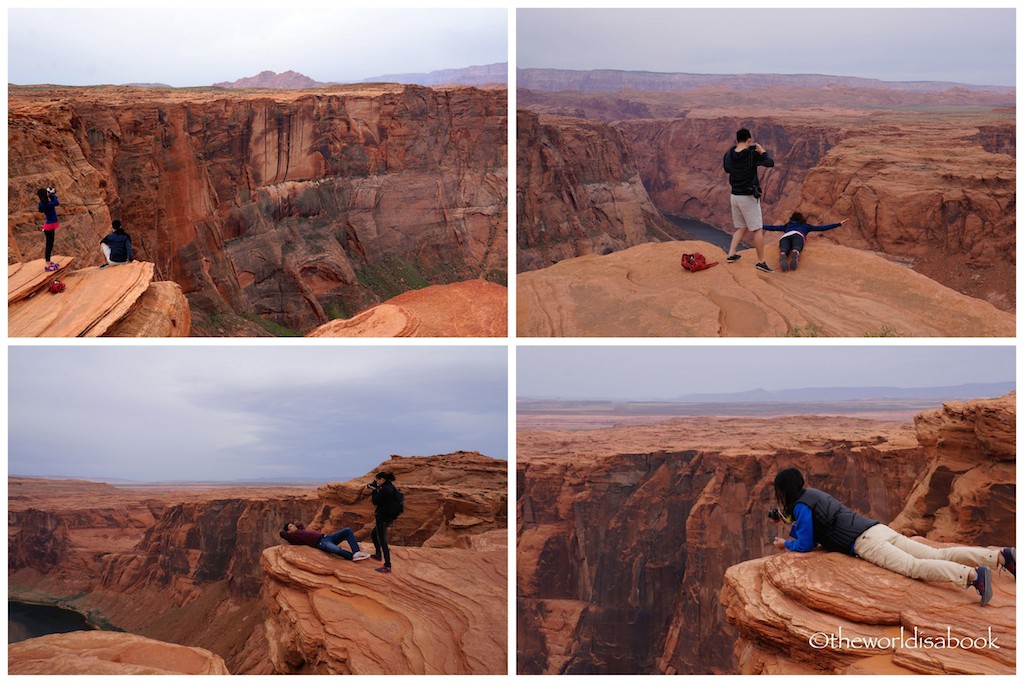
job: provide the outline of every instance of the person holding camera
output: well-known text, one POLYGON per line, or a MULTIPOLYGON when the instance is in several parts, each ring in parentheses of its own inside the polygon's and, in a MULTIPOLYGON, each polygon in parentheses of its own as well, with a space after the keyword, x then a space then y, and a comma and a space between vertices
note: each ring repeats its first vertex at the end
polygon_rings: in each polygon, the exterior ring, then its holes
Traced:
POLYGON ((366 485, 373 490, 371 499, 375 506, 375 526, 370 535, 375 547, 375 552, 371 557, 379 561, 383 559, 384 565, 375 570, 382 573, 392 573, 392 568, 390 552, 387 537, 387 529, 394 522, 395 518, 392 508, 397 496, 397 491, 394 484, 395 478, 394 473, 382 471, 375 474, 374 481, 366 485))
POLYGON ((359 561, 369 558, 371 554, 360 550, 353 531, 349 528, 345 528, 331 534, 324 534, 316 530, 308 529, 301 522, 296 521, 285 524, 279 535, 291 545, 306 545, 341 557, 351 561, 359 561), (340 547, 343 541, 347 542, 352 551, 350 552, 340 547))
POLYGON ((742 127, 736 134, 736 144, 725 153, 723 161, 724 171, 728 173, 731 190, 730 201, 735 230, 725 262, 732 263, 740 259, 740 255, 736 253, 741 241, 748 232, 753 233, 753 240, 758 262, 755 267, 762 272, 769 273, 773 272, 764 259, 763 221, 760 202, 761 190, 757 172, 758 166, 773 167, 775 162, 764 148, 759 144, 755 143, 749 130, 742 127))
POLYGON ((981 606, 986 605, 992 597, 991 568, 1003 567, 1015 577, 1015 548, 1005 547, 999 550, 976 547, 957 547, 935 548, 910 539, 887 526, 851 510, 825 492, 804 486, 803 476, 795 467, 778 472, 774 484, 775 497, 782 508, 769 511, 769 518, 777 524, 792 523, 791 541, 776 536, 773 543, 776 548, 795 552, 808 552, 820 545, 825 550, 853 555, 885 569, 919 580, 939 582, 951 582, 964 588, 974 588, 979 592, 981 606))
POLYGON ((60 204, 54 187, 38 188, 37 193, 39 200, 38 211, 44 214, 44 224, 41 229, 45 237, 45 257, 46 263, 45 270, 51 272, 59 270, 59 265, 51 261, 54 244, 56 230, 59 226, 59 220, 55 209, 60 204))

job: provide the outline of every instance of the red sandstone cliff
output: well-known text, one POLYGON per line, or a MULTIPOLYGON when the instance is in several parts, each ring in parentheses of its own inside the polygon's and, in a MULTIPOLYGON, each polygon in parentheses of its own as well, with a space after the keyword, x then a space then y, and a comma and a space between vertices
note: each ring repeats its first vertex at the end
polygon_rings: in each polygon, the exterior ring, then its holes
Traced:
MULTIPOLYGON (((63 605, 90 615, 94 620, 159 640, 208 649, 223 658, 233 673, 272 673, 274 664, 268 658, 267 613, 281 606, 260 601, 266 578, 260 563, 264 550, 283 543, 277 534, 285 520, 299 519, 318 529, 353 527, 362 542, 368 542, 373 516, 366 476, 350 482, 326 485, 315 494, 300 490, 248 488, 204 490, 116 487, 88 482, 10 479, 9 484, 9 591, 12 598, 63 605)), ((407 498, 405 514, 395 524, 389 540, 399 554, 420 546, 494 552, 495 558, 459 562, 467 573, 495 563, 508 554, 496 548, 506 537, 507 463, 473 453, 457 453, 426 458, 393 457, 385 466, 394 471, 407 498)), ((442 572, 437 580, 439 595, 459 595, 442 572)), ((489 589, 506 580, 488 576, 474 582, 489 589)), ((286 585, 302 579, 285 573, 277 578, 286 585)), ((505 604, 508 589, 487 598, 505 604)), ((282 634, 285 625, 277 624, 273 633, 282 634)), ((452 605, 453 615, 466 607, 452 605)), ((490 607, 488 618, 500 619, 490 607)), ((501 643, 506 632, 502 614, 501 643)))
POLYGON ((767 553, 773 475, 788 464, 800 467, 814 480, 822 481, 857 507, 887 519, 897 513, 923 465, 924 455, 908 425, 854 419, 809 417, 770 420, 697 418, 679 419, 653 425, 582 431, 520 430, 517 451, 517 620, 519 673, 726 673, 734 671, 733 640, 717 598, 727 566, 767 553))
MULTIPOLYGON (((739 634, 735 650, 741 673, 902 673, 1011 674, 1015 671, 1016 611, 1014 578, 1005 572, 994 571, 994 597, 983 609, 976 592, 947 584, 919 582, 879 568, 858 559, 833 553, 814 552, 803 555, 783 553, 729 567, 720 596, 729 622, 739 634), (838 634, 841 628, 847 638, 875 638, 873 647, 810 645, 816 634, 838 634), (916 635, 934 640, 954 638, 986 643, 981 646, 921 647, 911 638, 916 635)), ((926 536, 925 542, 934 545, 975 545, 1001 547, 1015 539, 1015 393, 1001 398, 944 404, 942 409, 919 414, 915 420, 917 435, 925 454, 925 465, 903 509, 888 525, 899 531, 926 536)))
POLYGON ((636 166, 621 134, 604 123, 558 117, 541 117, 520 109, 517 120, 517 267, 519 272, 541 268, 570 257, 594 253, 607 253, 645 242, 670 239, 671 227, 649 200, 636 166))
POLYGON ((206 650, 176 645, 129 634, 94 631, 84 631, 44 636, 8 645, 8 675, 42 674, 51 676, 76 674, 95 675, 148 675, 165 674, 216 675, 229 673, 222 659, 206 650))
POLYGON ((506 91, 468 88, 430 89, 416 86, 368 85, 336 87, 314 93, 286 92, 239 93, 111 88, 56 89, 39 86, 12 88, 9 100, 9 252, 17 261, 34 257, 40 250, 34 188, 44 182, 59 188, 62 205, 58 252, 78 257, 81 266, 100 262, 96 246, 114 217, 121 219, 132 236, 138 258, 156 263, 157 278, 176 281, 189 297, 198 334, 245 333, 247 321, 265 321, 304 332, 333 318, 348 316, 412 287, 479 278, 503 279, 507 266, 506 91))
MULTIPOLYGON (((854 103, 792 109, 792 100, 773 102, 737 96, 719 105, 667 94, 664 111, 651 93, 622 93, 598 99, 623 119, 613 123, 545 116, 544 120, 558 121, 561 140, 587 135, 590 146, 561 144, 559 164, 533 164, 541 169, 567 167, 582 176, 600 174, 607 156, 620 155, 635 167, 656 210, 696 219, 732 231, 728 187, 721 160, 739 127, 748 126, 777 162, 773 169, 761 169, 765 223, 783 224, 798 209, 815 224, 851 219, 843 228, 817 237, 865 250, 877 251, 906 262, 930 278, 1009 311, 1015 308, 1015 124, 1011 111, 995 110, 981 113, 877 112, 878 100, 858 111, 854 103), (639 107, 657 110, 647 115, 673 118, 641 118, 633 110, 639 107), (600 138, 592 130, 606 130, 600 138)), ((561 201, 561 213, 586 215, 591 210, 587 201, 576 204, 558 177, 535 172, 525 176, 518 172, 519 225, 531 226, 520 238, 519 251, 536 247, 536 234, 568 224, 554 205, 561 201)), ((550 260, 597 251, 590 243, 604 233, 592 220, 570 235, 550 260), (582 245, 574 254, 572 244, 582 245)), ((540 153, 547 140, 520 124, 519 165, 540 153)), ((647 196, 619 199, 616 215, 629 217, 649 207, 647 196)), ((603 109, 594 104, 553 109, 600 117, 603 109)), ((552 111, 542 98, 529 106, 535 111, 552 111)), ((625 224, 637 232, 642 222, 634 217, 625 224)), ((525 270, 547 265, 534 259, 525 270)))

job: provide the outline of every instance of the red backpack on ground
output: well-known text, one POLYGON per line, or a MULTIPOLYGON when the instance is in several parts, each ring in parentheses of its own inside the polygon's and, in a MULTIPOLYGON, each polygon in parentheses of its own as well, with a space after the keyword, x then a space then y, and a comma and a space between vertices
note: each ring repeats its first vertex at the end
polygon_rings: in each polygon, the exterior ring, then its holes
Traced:
POLYGON ((710 268, 718 264, 718 262, 707 263, 705 257, 699 253, 694 253, 692 254, 683 254, 681 260, 681 264, 683 268, 689 271, 694 272, 710 268))
POLYGON ((64 283, 58 280, 54 280, 49 286, 49 292, 52 294, 56 294, 65 291, 66 287, 64 283))

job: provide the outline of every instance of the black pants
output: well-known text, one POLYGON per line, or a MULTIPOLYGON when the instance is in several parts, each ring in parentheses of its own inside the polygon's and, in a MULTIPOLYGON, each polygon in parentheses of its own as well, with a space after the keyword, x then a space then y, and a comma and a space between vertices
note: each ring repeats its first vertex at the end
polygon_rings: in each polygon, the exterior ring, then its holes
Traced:
POLYGON ((795 234, 791 235, 785 236, 779 241, 779 252, 788 255, 792 251, 803 252, 805 241, 803 236, 799 234, 795 234))
POLYGON ((387 528, 392 522, 375 517, 376 525, 371 534, 371 539, 375 547, 375 554, 382 554, 385 567, 391 567, 390 552, 387 540, 387 528))
POLYGON ((45 240, 46 240, 45 255, 45 259, 48 263, 51 262, 51 258, 54 244, 55 230, 44 230, 45 240))

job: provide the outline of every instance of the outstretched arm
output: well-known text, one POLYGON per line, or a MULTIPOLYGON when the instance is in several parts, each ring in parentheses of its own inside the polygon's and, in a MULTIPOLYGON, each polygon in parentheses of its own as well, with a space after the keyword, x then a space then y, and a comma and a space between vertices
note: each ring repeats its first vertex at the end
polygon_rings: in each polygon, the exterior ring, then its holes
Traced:
POLYGON ((838 223, 829 224, 820 226, 807 225, 809 231, 825 231, 833 229, 839 227, 850 219, 845 219, 838 223))
POLYGON ((786 226, 782 225, 763 225, 761 229, 768 231, 785 231, 786 226))

